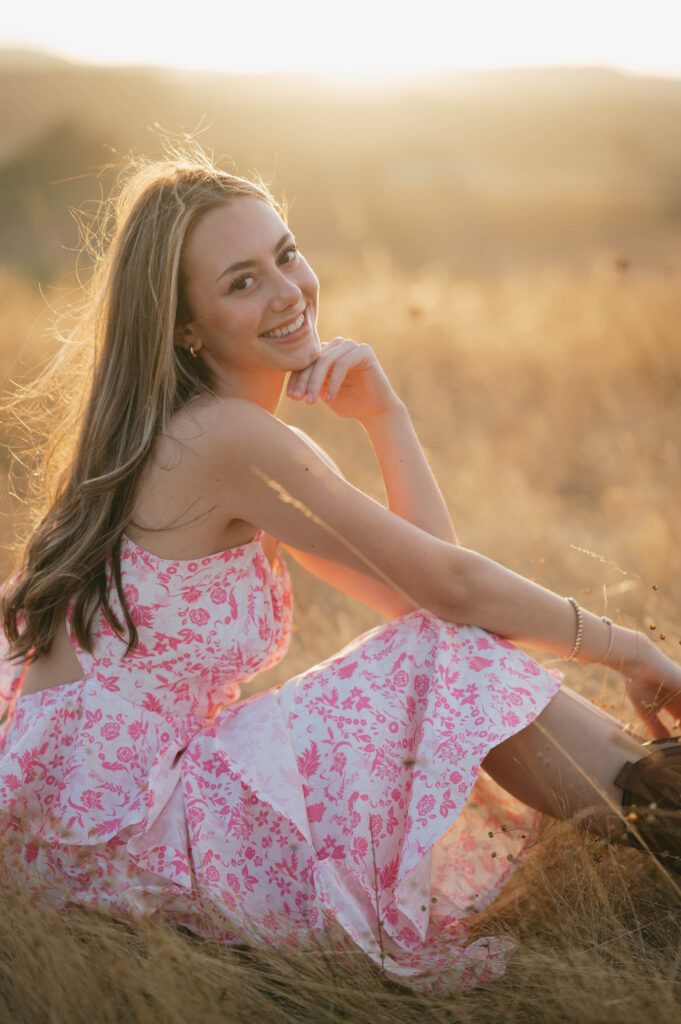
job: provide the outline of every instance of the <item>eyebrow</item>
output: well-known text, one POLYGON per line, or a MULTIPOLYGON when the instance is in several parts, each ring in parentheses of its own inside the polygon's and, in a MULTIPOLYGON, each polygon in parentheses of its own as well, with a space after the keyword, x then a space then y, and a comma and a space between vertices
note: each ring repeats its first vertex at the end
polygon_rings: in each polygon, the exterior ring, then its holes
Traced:
MULTIPOLYGON (((250 267, 255 265, 257 261, 252 259, 247 259, 235 263, 223 270, 216 280, 216 283, 222 279, 226 274, 250 267)), ((293 235, 288 230, 277 243, 273 249, 273 254, 276 254, 285 242, 289 239, 293 240, 293 235)))

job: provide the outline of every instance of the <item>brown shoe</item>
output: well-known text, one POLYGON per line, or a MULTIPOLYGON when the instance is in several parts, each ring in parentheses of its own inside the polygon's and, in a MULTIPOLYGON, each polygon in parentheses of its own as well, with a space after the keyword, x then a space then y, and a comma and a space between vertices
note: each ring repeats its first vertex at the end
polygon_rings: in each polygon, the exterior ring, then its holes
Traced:
POLYGON ((649 755, 635 762, 626 762, 615 780, 615 784, 623 790, 622 805, 625 810, 627 822, 627 837, 624 841, 641 849, 648 849, 657 856, 666 867, 681 873, 681 736, 668 739, 650 741, 644 745, 653 748, 649 755))

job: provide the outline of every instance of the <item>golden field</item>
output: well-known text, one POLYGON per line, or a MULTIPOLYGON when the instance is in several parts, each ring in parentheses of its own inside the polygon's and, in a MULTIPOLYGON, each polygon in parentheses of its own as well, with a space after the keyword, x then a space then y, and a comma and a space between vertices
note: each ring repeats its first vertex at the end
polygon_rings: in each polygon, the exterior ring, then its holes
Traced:
MULTIPOLYGON (((453 515, 460 542, 563 594, 574 594, 590 609, 651 633, 669 654, 681 659, 679 512, 681 505, 681 277, 671 264, 641 267, 621 257, 463 275, 433 264, 408 271, 370 248, 349 266, 321 269, 320 337, 343 335, 372 343, 412 418, 453 515)), ((88 913, 47 914, 8 891, 0 895, 0 1019, 13 1022, 112 1021, 367 1022, 582 1022, 677 1021, 681 1012, 681 878, 666 876, 651 858, 583 836, 572 825, 547 822, 530 857, 492 907, 475 924, 474 935, 509 934, 518 944, 504 979, 446 1000, 425 999, 388 983, 361 955, 223 949, 153 921, 132 927, 88 913)), ((288 657, 247 691, 277 684, 325 657, 382 618, 310 577, 291 561, 297 627, 288 657)), ((32 280, 7 267, 0 271, 0 375, 6 386, 30 377, 41 354, 49 351, 49 289, 44 300, 32 280)), ((385 500, 370 446, 361 428, 323 409, 282 401, 280 416, 306 430, 327 449, 354 484, 385 500)), ((566 669, 566 682, 629 721, 618 679, 598 667, 566 669)), ((1 521, 2 576, 12 568, 14 546, 26 514, 5 492, 1 521)), ((2 441, 10 441, 10 425, 2 422, 2 441)))

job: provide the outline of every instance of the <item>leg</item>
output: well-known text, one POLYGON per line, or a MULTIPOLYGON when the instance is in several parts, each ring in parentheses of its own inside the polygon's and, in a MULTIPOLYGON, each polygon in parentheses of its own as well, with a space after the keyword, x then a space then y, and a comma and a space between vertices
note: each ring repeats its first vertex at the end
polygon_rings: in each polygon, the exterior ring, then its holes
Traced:
POLYGON ((622 790, 614 784, 614 779, 626 761, 637 761, 649 752, 642 744, 626 733, 619 722, 571 690, 563 688, 529 726, 491 750, 482 766, 503 788, 531 807, 561 820, 579 813, 582 820, 610 839, 622 836, 625 830, 622 808, 622 790))

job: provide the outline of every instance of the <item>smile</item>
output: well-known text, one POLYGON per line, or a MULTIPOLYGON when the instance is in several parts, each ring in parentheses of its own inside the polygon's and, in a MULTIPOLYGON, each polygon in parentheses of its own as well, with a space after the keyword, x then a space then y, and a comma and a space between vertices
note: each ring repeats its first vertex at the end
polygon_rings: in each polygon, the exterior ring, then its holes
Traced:
POLYGON ((267 338, 279 338, 286 337, 297 332, 302 328, 306 321, 306 309, 293 322, 285 326, 263 334, 260 336, 267 338))

